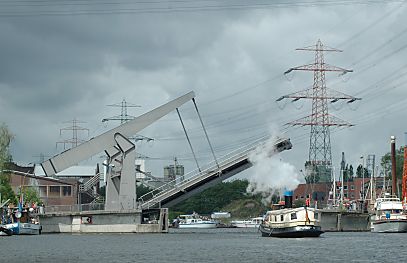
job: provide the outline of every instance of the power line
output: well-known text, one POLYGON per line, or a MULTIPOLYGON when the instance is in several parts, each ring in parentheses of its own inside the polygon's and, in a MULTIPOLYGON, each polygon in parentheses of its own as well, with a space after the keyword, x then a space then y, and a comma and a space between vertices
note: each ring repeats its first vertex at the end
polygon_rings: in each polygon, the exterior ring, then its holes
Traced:
MULTIPOLYGON (((66 16, 89 15, 140 14, 188 12, 219 11, 227 10, 232 11, 254 9, 262 9, 308 7, 323 7, 347 5, 362 5, 383 4, 383 2, 376 0, 354 1, 349 0, 335 1, 306 1, 284 2, 268 2, 246 3, 241 2, 225 4, 226 3, 207 5, 209 4, 191 5, 191 1, 177 1, 188 5, 180 5, 172 4, 178 2, 151 2, 153 3, 141 2, 127 3, 127 5, 154 4, 165 4, 165 6, 157 7, 137 7, 115 8, 108 8, 100 9, 100 6, 116 6, 126 5, 124 2, 114 2, 110 1, 100 2, 72 2, 67 1, 59 3, 61 5, 71 6, 75 7, 82 6, 95 6, 95 9, 90 9, 60 10, 62 9, 54 10, 7 10, 0 13, 0 17, 42 16, 66 16)), ((50 7, 53 3, 54 7, 56 3, 43 1, 36 5, 34 5, 22 2, 18 2, 13 5, 11 2, 2 2, 7 3, 6 7, 50 7)), ((398 2, 402 0, 390 0, 385 3, 398 2)))

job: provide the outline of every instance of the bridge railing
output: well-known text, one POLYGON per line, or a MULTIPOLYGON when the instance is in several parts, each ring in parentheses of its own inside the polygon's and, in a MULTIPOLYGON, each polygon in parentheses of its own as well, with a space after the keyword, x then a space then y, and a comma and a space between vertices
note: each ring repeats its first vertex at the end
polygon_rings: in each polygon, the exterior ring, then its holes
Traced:
POLYGON ((193 180, 203 177, 209 173, 219 172, 222 168, 229 164, 238 160, 243 157, 247 157, 248 153, 252 151, 257 147, 264 144, 271 136, 264 136, 229 153, 225 155, 218 159, 219 168, 215 161, 208 163, 202 167, 200 172, 198 169, 196 169, 184 175, 184 179, 181 181, 175 179, 143 195, 139 199, 142 207, 148 204, 148 207, 151 207, 157 204, 160 201, 154 201, 155 198, 173 189, 177 189, 182 188, 182 186, 193 180))
POLYGON ((65 205, 60 205, 48 206, 44 207, 44 213, 47 214, 57 213, 72 212, 94 211, 96 211, 104 210, 104 204, 102 203, 88 203, 90 204, 85 204, 65 205))

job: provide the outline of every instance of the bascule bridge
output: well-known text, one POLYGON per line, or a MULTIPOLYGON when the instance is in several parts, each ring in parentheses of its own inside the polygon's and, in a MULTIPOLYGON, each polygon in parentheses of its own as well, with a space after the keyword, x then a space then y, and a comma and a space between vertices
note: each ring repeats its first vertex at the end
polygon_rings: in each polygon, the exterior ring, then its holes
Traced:
MULTIPOLYGON (((156 108, 96 137, 75 147, 61 153, 45 161, 41 164, 46 175, 53 176, 57 173, 104 151, 107 157, 107 181, 105 206, 104 211, 76 211, 66 214, 61 213, 60 216, 79 217, 79 232, 85 232, 95 226, 91 232, 140 232, 141 226, 124 231, 124 227, 130 224, 140 225, 144 216, 152 211, 160 211, 160 224, 159 229, 164 230, 167 219, 167 208, 228 178, 252 166, 248 158, 249 153, 258 147, 264 145, 270 138, 264 137, 250 143, 225 156, 216 158, 204 125, 196 104, 194 92, 190 92, 156 108), (187 132, 180 114, 180 107, 189 101, 193 102, 207 140, 213 155, 214 161, 191 172, 185 175, 183 181, 177 182, 170 182, 142 196, 137 196, 136 189, 135 165, 136 149, 135 144, 128 139, 145 128, 169 113, 176 110, 195 159, 195 155, 187 132), (93 226, 82 224, 82 216, 87 217, 87 221, 92 222, 93 226), (113 222, 119 218, 121 222, 113 222)), ((271 155, 291 148, 291 143, 289 139, 281 138, 275 142, 273 149, 268 153, 271 155)))

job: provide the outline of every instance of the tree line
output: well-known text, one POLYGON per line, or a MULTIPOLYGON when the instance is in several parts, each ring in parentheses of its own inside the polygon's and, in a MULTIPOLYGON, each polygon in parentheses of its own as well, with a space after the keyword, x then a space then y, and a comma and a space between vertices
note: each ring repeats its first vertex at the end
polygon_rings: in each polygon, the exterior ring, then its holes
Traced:
POLYGON ((8 166, 12 161, 12 157, 10 153, 10 144, 13 140, 13 136, 6 125, 3 122, 0 126, 0 185, 1 203, 9 199, 9 203, 17 205, 21 194, 25 195, 24 196, 24 202, 41 204, 42 202, 35 190, 30 188, 20 189, 20 192, 16 194, 13 190, 10 184, 10 174, 8 171, 8 166))

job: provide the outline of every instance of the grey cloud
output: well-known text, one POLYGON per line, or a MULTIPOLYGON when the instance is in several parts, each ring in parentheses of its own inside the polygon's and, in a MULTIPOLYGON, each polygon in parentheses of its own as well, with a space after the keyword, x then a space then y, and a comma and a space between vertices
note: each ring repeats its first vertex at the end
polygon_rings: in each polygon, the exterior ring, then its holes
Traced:
MULTIPOLYGON (((363 90, 403 65, 404 50, 367 70, 363 70, 385 54, 400 48, 407 36, 402 36, 358 64, 351 64, 404 28, 403 8, 368 30, 363 29, 398 4, 276 9, 156 14, 25 17, 0 20, 0 32, 2 36, 0 43, 0 121, 5 121, 17 136, 12 148, 15 160, 25 163, 33 161, 33 156, 41 152, 55 154, 55 141, 64 139, 59 136, 59 129, 67 125, 62 122, 75 118, 86 121, 85 126, 91 129, 91 138, 118 123, 101 124, 100 119, 120 114, 119 109, 105 106, 125 99, 142 107, 129 110, 131 115, 138 115, 191 90, 196 92, 198 105, 215 148, 224 153, 266 132, 273 123, 280 125, 309 114, 310 102, 288 103, 282 111, 274 101, 280 96, 312 86, 312 74, 297 72, 290 83, 281 75, 288 68, 308 63, 313 60, 314 53, 294 51, 295 48, 311 45, 319 38, 328 46, 343 48, 345 52, 326 56, 327 63, 344 67, 352 67, 356 72, 347 82, 337 81, 337 75, 331 73, 327 78, 330 87, 352 95, 360 92, 365 99, 356 112, 347 107, 331 112, 339 117, 359 125, 351 129, 332 133, 332 149, 335 163, 339 161, 341 151, 349 152, 349 161, 357 162, 360 155, 373 152, 379 155, 387 150, 387 133, 403 134, 403 126, 397 121, 401 116, 402 105, 396 115, 367 119, 363 117, 371 113, 381 114, 381 109, 399 102, 405 93, 402 87, 387 91, 378 89, 376 94, 363 90), (374 144, 363 134, 370 130, 375 141, 383 140, 374 144), (362 32, 353 39, 347 40, 358 32, 362 32)), ((172 114, 141 133, 158 139, 151 145, 140 143, 138 151, 153 156, 191 155, 176 113, 172 114)), ((299 170, 308 156, 308 139, 309 127, 288 130, 287 135, 293 139, 294 149, 284 154, 285 160, 294 163, 299 170)), ((180 108, 194 142, 202 156, 209 153, 192 104, 180 108)), ((168 159, 158 164, 151 163, 150 168, 161 174, 161 167, 168 159)), ((184 160, 189 169, 194 165, 193 160, 184 160)))

